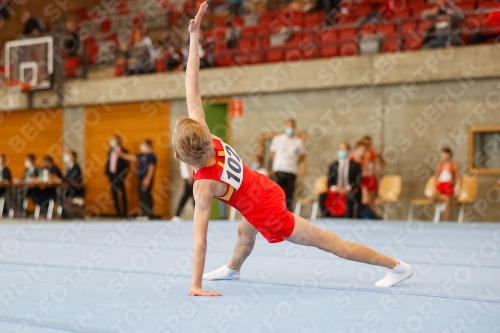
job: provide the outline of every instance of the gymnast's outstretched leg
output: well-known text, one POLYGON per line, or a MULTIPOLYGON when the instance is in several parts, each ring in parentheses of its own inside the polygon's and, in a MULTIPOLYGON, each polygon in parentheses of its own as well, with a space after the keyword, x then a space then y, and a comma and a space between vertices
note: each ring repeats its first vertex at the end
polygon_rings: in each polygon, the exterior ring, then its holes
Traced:
POLYGON ((407 264, 379 253, 366 246, 359 244, 343 240, 334 233, 317 227, 301 217, 295 215, 295 224, 293 232, 286 240, 298 244, 308 246, 314 246, 320 249, 334 254, 345 259, 388 268, 390 270, 384 278, 376 282, 376 286, 383 287, 390 287, 412 276, 413 274, 413 268, 407 264))

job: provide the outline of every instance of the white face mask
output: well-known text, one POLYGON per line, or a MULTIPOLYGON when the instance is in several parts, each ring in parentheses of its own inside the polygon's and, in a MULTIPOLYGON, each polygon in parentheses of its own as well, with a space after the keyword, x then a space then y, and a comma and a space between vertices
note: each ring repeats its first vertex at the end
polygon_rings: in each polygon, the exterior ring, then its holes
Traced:
POLYGON ((110 145, 112 148, 116 148, 117 147, 117 143, 116 140, 112 140, 110 141, 110 145))
POLYGON ((70 156, 66 154, 63 156, 63 159, 64 163, 68 164, 70 161, 70 156))
POLYGON ((24 162, 25 168, 30 169, 32 167, 32 163, 28 160, 25 160, 25 164, 24 162))
POLYGON ((147 147, 144 143, 140 145, 140 150, 143 154, 147 152, 147 147))

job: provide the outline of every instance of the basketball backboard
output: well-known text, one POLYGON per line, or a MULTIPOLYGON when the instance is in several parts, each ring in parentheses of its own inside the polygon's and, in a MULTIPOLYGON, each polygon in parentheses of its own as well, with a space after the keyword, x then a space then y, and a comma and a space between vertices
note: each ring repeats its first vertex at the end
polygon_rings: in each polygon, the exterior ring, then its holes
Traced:
POLYGON ((4 55, 5 59, 5 79, 9 80, 29 83, 31 90, 51 89, 52 85, 52 76, 54 63, 53 60, 53 36, 44 36, 42 37, 15 40, 5 43, 4 55))

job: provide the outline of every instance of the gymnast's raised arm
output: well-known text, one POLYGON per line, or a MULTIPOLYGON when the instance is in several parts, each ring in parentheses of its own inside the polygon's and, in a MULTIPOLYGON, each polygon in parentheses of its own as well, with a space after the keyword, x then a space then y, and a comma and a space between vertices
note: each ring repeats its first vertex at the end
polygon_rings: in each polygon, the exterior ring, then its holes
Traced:
POLYGON ((188 60, 186 71, 186 79, 185 83, 186 89, 186 98, 189 117, 197 121, 208 129, 205 119, 199 87, 199 30, 202 19, 203 16, 208 7, 207 3, 203 2, 200 7, 196 17, 190 21, 188 30, 190 35, 190 42, 188 60))

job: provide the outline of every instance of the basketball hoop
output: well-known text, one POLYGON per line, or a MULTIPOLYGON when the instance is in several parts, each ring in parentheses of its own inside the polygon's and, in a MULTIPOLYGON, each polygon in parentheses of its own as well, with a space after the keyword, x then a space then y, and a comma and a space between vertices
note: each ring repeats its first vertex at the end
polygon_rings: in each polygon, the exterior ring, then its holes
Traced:
POLYGON ((26 82, 19 81, 13 80, 3 80, 3 85, 8 92, 28 92, 32 89, 30 83, 26 82))

